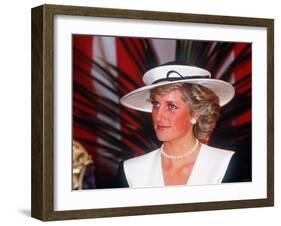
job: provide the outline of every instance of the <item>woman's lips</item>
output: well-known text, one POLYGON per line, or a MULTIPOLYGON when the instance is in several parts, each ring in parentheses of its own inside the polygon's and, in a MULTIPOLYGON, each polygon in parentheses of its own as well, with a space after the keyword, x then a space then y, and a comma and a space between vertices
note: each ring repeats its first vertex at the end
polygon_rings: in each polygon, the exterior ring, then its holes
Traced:
POLYGON ((164 125, 158 125, 156 126, 157 130, 162 130, 170 128, 170 126, 164 125))

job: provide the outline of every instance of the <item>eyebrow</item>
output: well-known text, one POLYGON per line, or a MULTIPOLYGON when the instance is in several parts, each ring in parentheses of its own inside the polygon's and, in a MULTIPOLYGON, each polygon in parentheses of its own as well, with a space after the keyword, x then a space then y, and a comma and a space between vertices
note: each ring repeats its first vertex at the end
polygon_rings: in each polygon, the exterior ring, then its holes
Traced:
MULTIPOLYGON (((156 101, 159 102, 159 100, 157 100, 156 95, 155 97, 151 97, 146 100, 147 101, 151 103, 156 101)), ((173 103, 171 104, 175 104, 179 105, 180 103, 176 101, 172 100, 168 100, 164 102, 169 104, 173 103)))
MULTIPOLYGON (((170 101, 168 100, 164 102, 167 104, 173 104, 178 105, 181 104, 175 101, 170 101)), ((150 103, 155 102, 160 102, 158 100, 154 99, 149 99, 148 101, 152 102, 150 103)))
POLYGON ((164 102, 169 103, 176 103, 178 102, 172 101, 168 101, 170 100, 164 102))

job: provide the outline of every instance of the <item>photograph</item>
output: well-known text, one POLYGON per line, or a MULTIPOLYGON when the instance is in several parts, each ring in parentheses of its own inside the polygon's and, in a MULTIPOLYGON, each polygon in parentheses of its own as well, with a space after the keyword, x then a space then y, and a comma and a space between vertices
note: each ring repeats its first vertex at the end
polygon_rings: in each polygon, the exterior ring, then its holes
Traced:
POLYGON ((158 187, 178 185, 202 185, 251 181, 252 158, 251 137, 252 119, 251 112, 252 82, 252 43, 169 39, 118 37, 72 34, 73 86, 73 189, 89 189, 130 187, 131 188, 158 187))

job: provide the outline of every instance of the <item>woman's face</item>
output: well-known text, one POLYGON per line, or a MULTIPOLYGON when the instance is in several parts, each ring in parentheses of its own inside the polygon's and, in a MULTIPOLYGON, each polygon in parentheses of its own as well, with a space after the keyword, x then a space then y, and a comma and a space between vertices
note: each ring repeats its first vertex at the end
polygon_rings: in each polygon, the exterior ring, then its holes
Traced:
POLYGON ((154 100, 152 100, 152 118, 154 129, 159 140, 163 142, 169 141, 178 140, 187 136, 192 135, 192 124, 189 122, 192 118, 192 114, 186 102, 183 101, 182 94, 180 90, 175 90, 163 95, 156 95, 154 100))

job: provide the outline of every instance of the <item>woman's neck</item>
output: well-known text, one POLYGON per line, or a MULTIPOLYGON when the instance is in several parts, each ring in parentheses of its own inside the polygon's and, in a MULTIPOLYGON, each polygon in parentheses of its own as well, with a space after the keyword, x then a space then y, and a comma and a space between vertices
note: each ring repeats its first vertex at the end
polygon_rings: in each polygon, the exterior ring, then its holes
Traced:
POLYGON ((196 143, 196 139, 193 135, 191 136, 185 137, 181 139, 178 139, 164 142, 163 147, 165 152, 170 155, 181 155, 189 151, 193 148, 196 143))

